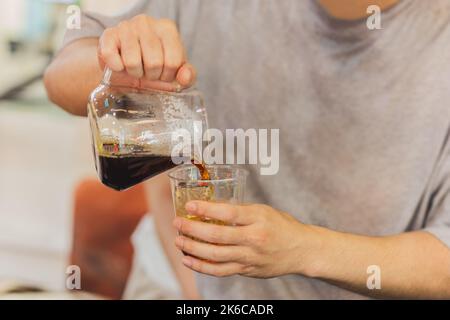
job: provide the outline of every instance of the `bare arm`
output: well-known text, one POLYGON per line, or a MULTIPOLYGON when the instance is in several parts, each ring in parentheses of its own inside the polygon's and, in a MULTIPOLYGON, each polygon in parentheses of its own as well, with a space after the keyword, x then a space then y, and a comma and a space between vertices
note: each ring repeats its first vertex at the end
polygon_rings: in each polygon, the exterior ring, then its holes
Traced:
POLYGON ((357 292, 367 295, 380 298, 405 298, 446 299, 450 298, 450 251, 442 242, 427 232, 414 232, 385 237, 370 237, 341 233, 323 229, 319 232, 323 235, 321 249, 311 253, 314 260, 319 262, 312 270, 312 276, 323 279, 357 292), (368 269, 369 265, 379 267, 381 288, 368 289, 367 282, 369 278, 368 269))
POLYGON ((102 75, 102 71, 99 65, 97 57, 98 38, 87 38, 75 41, 66 46, 57 56, 46 70, 44 77, 44 81, 48 96, 51 101, 65 110, 73 114, 81 116, 85 116, 87 112, 87 105, 89 94, 100 82, 102 75))
POLYGON ((389 298, 450 298, 450 250, 446 245, 428 232, 419 231, 384 237, 371 237, 339 232, 316 226, 302 224, 289 215, 264 205, 250 205, 242 206, 195 201, 187 204, 189 213, 227 222, 230 226, 219 226, 177 217, 174 224, 181 233, 210 243, 201 243, 184 236, 177 237, 175 242, 178 248, 192 255, 183 257, 183 263, 195 271, 218 276, 225 276, 237 274, 260 278, 266 278, 288 274, 299 274, 310 277, 322 279, 342 287, 370 296, 389 298), (369 289, 367 283, 371 274, 367 274, 369 266, 378 266, 380 271, 381 290, 369 289), (208 244, 216 243, 221 245, 208 244))

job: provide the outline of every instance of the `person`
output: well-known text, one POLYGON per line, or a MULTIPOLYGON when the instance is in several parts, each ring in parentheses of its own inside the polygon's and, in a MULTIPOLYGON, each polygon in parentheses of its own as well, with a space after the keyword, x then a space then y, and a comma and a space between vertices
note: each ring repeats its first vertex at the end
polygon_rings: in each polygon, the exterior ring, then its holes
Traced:
POLYGON ((194 271, 200 296, 209 299, 307 299, 416 298, 450 298, 450 107, 450 58, 450 3, 445 0, 348 0, 336 2, 331 0, 283 1, 235 0, 142 1, 123 15, 114 18, 85 13, 81 29, 68 31, 63 48, 46 71, 45 84, 51 100, 73 114, 85 115, 88 93, 99 83, 104 65, 124 75, 132 85, 168 90, 190 87, 195 82, 206 98, 211 126, 222 130, 229 128, 280 128, 280 170, 275 176, 259 175, 258 165, 249 167, 248 198, 253 203, 245 206, 190 201, 186 208, 193 214, 222 220, 234 225, 220 226, 178 218, 173 223, 175 230, 210 243, 203 243, 177 235, 171 228, 172 212, 166 177, 160 176, 151 182, 150 192, 162 243, 186 291, 195 286, 190 274, 179 268, 182 264, 194 271), (367 7, 373 4, 380 6, 382 29, 367 28, 367 7), (374 287, 371 282, 378 273, 380 282, 374 287), (174 250, 173 241, 187 256, 174 250))

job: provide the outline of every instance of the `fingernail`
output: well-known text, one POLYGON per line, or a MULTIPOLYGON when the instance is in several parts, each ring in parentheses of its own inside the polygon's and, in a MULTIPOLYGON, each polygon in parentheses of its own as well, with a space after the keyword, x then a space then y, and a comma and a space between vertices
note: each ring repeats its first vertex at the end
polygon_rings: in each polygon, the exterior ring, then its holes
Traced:
POLYGON ((196 212, 198 207, 197 203, 193 202, 188 202, 185 207, 187 211, 191 212, 189 213, 194 213, 196 212))
POLYGON ((177 78, 181 85, 182 84, 184 86, 188 86, 192 84, 191 82, 193 81, 193 74, 192 70, 188 67, 182 67, 181 73, 179 74, 178 78, 177 78))
POLYGON ((185 70, 183 75, 184 79, 184 81, 185 79, 187 83, 188 82, 192 81, 192 70, 191 72, 190 68, 186 68, 186 70, 185 70))
POLYGON ((175 228, 180 229, 181 227, 181 222, 180 218, 175 218, 173 222, 173 224, 175 228))
POLYGON ((182 262, 185 266, 190 267, 192 266, 192 260, 188 257, 183 257, 182 260, 182 262))

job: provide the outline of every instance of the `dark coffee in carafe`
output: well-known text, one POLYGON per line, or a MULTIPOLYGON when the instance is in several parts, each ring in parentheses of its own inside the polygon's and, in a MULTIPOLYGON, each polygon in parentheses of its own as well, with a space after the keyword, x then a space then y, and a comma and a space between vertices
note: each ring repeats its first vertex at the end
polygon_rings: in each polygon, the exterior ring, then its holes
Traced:
MULTIPOLYGON (((162 152, 151 153, 140 146, 128 144, 119 148, 117 143, 103 143, 96 160, 97 169, 101 182, 107 186, 119 191, 122 191, 153 177, 176 166, 172 159, 171 155, 165 154, 162 152)), ((202 181, 209 179, 209 174, 204 164, 191 160, 192 164, 196 166, 200 172, 202 181)))
POLYGON ((117 156, 99 156, 99 173, 102 183, 112 188, 120 191, 126 189, 150 178, 175 166, 170 157, 155 155, 139 155, 137 156, 129 155, 117 156))

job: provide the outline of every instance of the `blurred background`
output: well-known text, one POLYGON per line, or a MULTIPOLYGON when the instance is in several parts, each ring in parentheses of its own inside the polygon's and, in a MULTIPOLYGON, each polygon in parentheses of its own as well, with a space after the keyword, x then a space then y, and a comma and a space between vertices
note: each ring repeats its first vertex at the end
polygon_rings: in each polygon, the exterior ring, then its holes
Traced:
POLYGON ((90 133, 87 120, 66 114, 47 100, 42 81, 43 71, 61 44, 66 24, 68 5, 77 4, 83 9, 109 15, 115 14, 134 1, 127 0, 55 1, 35 0, 1 0, 0 5, 0 293, 15 293, 32 289, 62 293, 66 287, 66 270, 69 265, 76 264, 82 267, 83 286, 84 292, 112 298, 120 297, 131 263, 131 248, 129 237, 139 219, 148 210, 143 191, 139 187, 120 194, 103 187, 96 178, 90 143, 90 133), (131 202, 135 205, 121 208, 121 204, 131 202))

